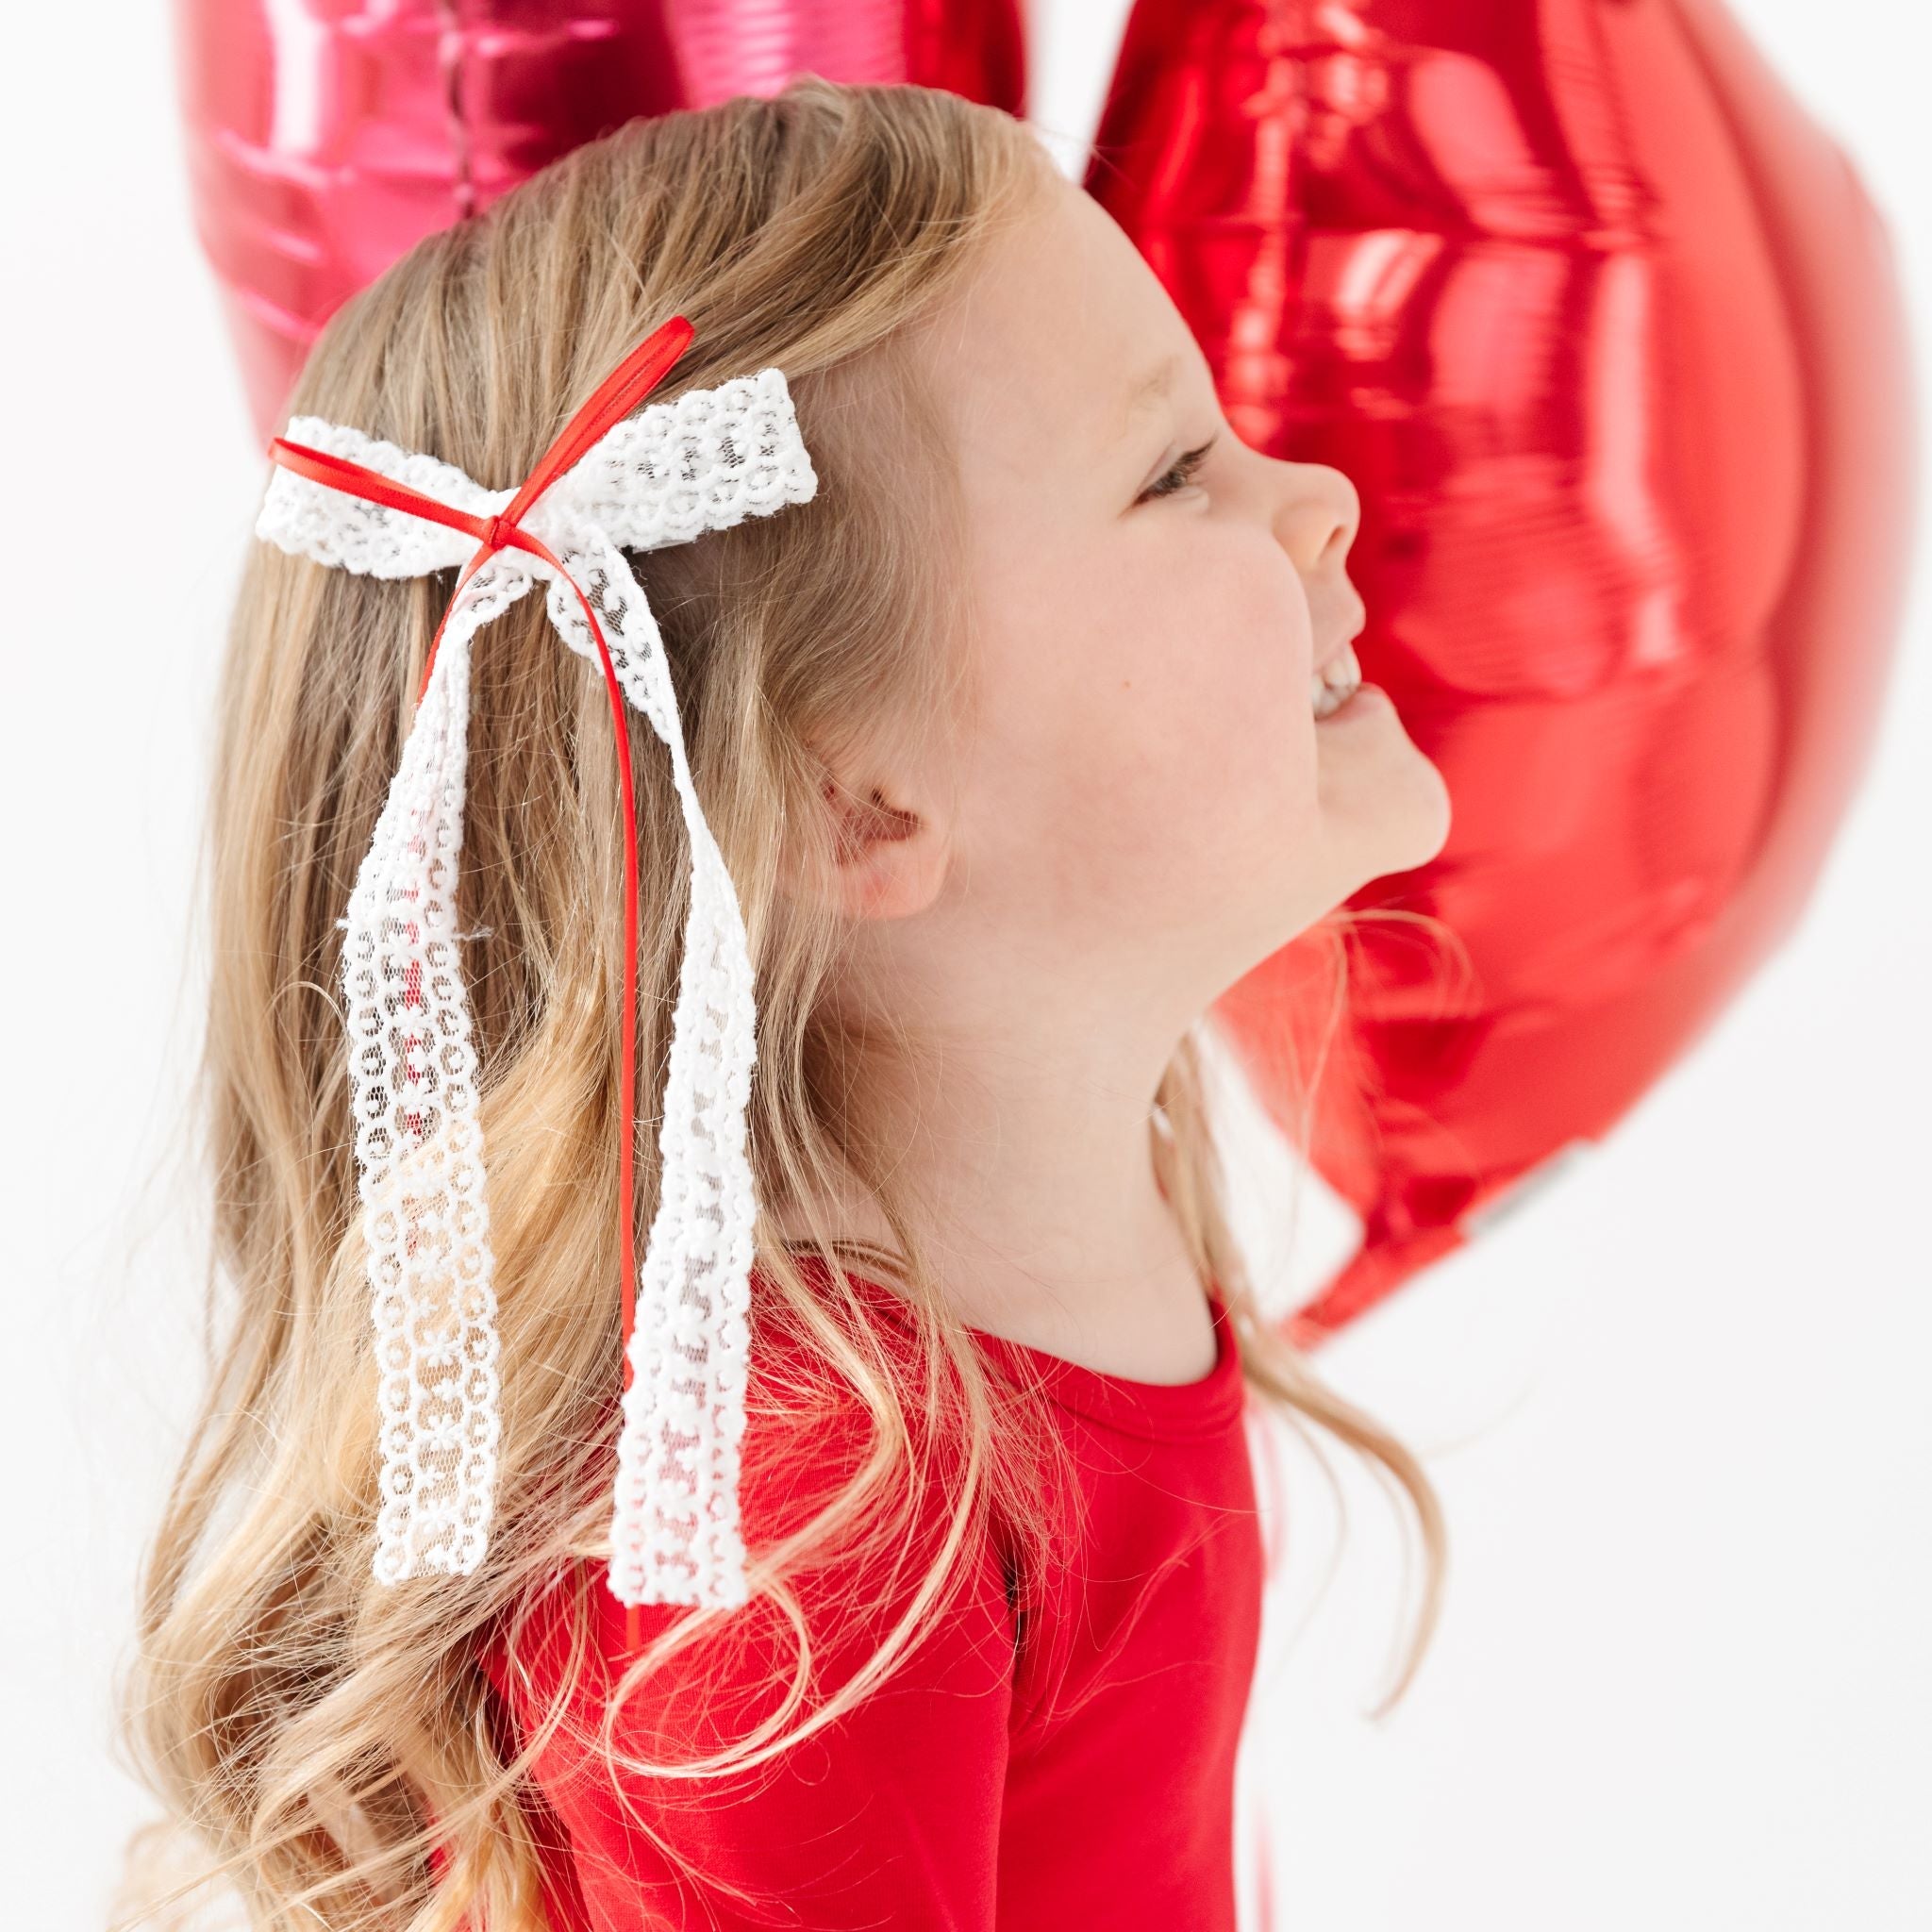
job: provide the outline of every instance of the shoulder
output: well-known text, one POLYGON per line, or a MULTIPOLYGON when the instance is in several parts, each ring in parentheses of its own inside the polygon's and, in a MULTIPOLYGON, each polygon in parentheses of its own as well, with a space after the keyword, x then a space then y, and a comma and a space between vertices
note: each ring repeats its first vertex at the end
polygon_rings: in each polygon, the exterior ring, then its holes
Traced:
MULTIPOLYGON (((857 1334, 841 1328, 833 1347, 767 1313, 754 1324, 739 1488, 742 1534, 752 1560, 775 1559, 780 1589, 757 1590, 747 1605, 705 1618, 706 1626, 644 1692, 661 1721, 699 1685, 719 1714, 740 1719, 793 1677, 804 1651, 818 1688, 829 1694, 854 1676, 907 1617, 924 1627, 885 1681, 996 1692, 1010 1683, 1016 1624, 1005 1541, 988 1529, 989 1511, 966 1494, 956 1432, 929 1418, 923 1366, 904 1324, 884 1318, 857 1334), (847 1517, 821 1522, 875 1457, 884 1476, 847 1517)), ((489 1675, 526 1722, 541 1721, 544 1707, 567 1702, 582 1712, 614 1688, 629 1661, 625 1609, 609 1591, 601 1559, 558 1563, 543 1585, 497 1621, 483 1658, 489 1675)), ((640 1613, 645 1643, 701 1614, 687 1606, 646 1605, 640 1613)), ((693 1705, 670 1728, 713 1730, 693 1705)))
MULTIPOLYGON (((647 1647, 686 1619, 698 1619, 685 1646, 640 1673, 601 1560, 562 1562, 501 1622, 483 1657, 510 1751, 529 1745, 536 1807, 557 1818, 559 1875, 582 1894, 585 1924, 708 1924, 733 1930, 772 1921, 733 1902, 746 1896, 782 1906, 793 1922, 991 1928, 1013 1699, 1013 1624, 1000 1562, 988 1539, 958 1527, 958 1485, 916 1413, 906 1427, 912 1443, 874 1520, 836 1527, 823 1549, 781 1563, 785 1587, 718 1615, 680 1606, 645 1606, 641 1616, 647 1647), (717 1753, 728 1758, 723 1770, 688 1769, 717 1753), (770 1752, 747 1769, 736 1761, 746 1750, 770 1752)), ((879 1446, 878 1396, 807 1339, 762 1328, 754 1338, 741 1485, 741 1512, 753 1562, 811 1525, 879 1446)), ((888 1362, 903 1360, 890 1335, 880 1343, 888 1362)), ((873 1343, 860 1340, 860 1364, 874 1365, 873 1343)))

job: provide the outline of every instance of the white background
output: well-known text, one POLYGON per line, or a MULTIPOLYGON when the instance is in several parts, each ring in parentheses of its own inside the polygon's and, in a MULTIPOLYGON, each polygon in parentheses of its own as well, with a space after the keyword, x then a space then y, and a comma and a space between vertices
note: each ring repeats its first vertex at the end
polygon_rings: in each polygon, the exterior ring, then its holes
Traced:
MULTIPOLYGON (((1626 1932, 1627 1927, 1932 1928, 1932 1575, 1926 1202, 1928 725, 1926 586, 1920 571, 1877 750, 1804 921, 1703 1044, 1562 1181, 1321 1351, 1324 1372, 1421 1450, 1448 1507, 1453 1551, 1446 1615, 1419 1682, 1382 1726, 1361 1715, 1391 1681, 1406 1552, 1386 1496, 1340 1448, 1347 1540, 1307 1453, 1287 1446, 1290 1585, 1273 1598, 1241 1766, 1243 1861, 1269 1836, 1273 1924, 1344 1932, 1626 1932)), ((6 62, 6 516, 12 622, 0 757, 8 888, 4 1410, 6 1756, 0 1804, 6 1923, 57 1932, 101 1924, 123 1837, 148 1805, 111 1757, 108 1684, 130 1642, 132 1580, 194 1391, 200 1207, 180 1124, 198 1018, 194 862, 212 664, 265 471, 188 208, 164 8, 57 8, 14 18, 6 62)), ((1853 156, 1891 225, 1917 314, 1929 315, 1924 85, 1928 47, 1918 11, 1875 1, 1740 0, 1742 22, 1853 156)), ((1125 0, 1037 6, 1032 117, 1076 169, 1116 49, 1125 0)), ((1290 1262, 1317 1280, 1349 1238, 1310 1190, 1312 1242, 1290 1262)), ((1243 1876, 1245 1924, 1261 1932, 1261 1901, 1243 1876)))

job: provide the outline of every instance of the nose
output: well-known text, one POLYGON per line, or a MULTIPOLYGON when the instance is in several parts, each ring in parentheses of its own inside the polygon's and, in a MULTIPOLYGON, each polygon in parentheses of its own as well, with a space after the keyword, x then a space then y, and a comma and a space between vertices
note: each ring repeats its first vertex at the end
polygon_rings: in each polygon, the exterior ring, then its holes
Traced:
POLYGON ((1354 638, 1366 623, 1366 606, 1346 574, 1346 560, 1360 524, 1360 493, 1344 473, 1324 463, 1282 463, 1276 533, 1304 580, 1319 642, 1332 637, 1354 638))
POLYGON ((1360 499, 1357 489, 1343 472, 1324 464, 1287 462, 1282 465, 1283 473, 1279 522, 1281 541, 1305 576, 1326 571, 1340 576, 1360 524, 1360 499))

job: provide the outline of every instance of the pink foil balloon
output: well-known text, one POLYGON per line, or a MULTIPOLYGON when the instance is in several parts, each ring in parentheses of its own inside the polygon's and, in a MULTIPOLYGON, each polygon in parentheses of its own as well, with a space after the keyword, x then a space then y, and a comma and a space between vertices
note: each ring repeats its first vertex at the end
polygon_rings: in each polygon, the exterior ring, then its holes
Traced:
MULTIPOLYGON (((1409 926, 1364 928, 1343 1058, 1324 1077, 1315 1163, 1365 1220, 1360 1252, 1290 1326, 1308 1341, 1333 1331, 1475 1230, 1485 1209, 1558 1151, 1600 1137, 1703 1032, 1798 918, 1873 740, 1903 594, 1916 475, 1906 328, 1887 230, 1846 161, 1713 0, 1406 0, 1403 5, 1140 0, 1107 102, 1088 185, 1140 245, 1207 349, 1231 425, 1258 449, 1342 468, 1365 502, 1350 569, 1370 610, 1358 655, 1448 782, 1454 824, 1437 860, 1368 888, 1351 905, 1412 908, 1452 927, 1472 971, 1409 926)), ((1302 942, 1257 968, 1220 1006, 1279 1124, 1291 1127, 1281 1044, 1299 1034, 1322 961, 1302 942)))
POLYGON ((1024 112, 1024 51, 1017 0, 477 0, 458 10, 426 0, 367 8, 328 0, 175 0, 176 65, 197 232, 219 280, 258 434, 267 441, 308 346, 331 312, 423 238, 481 209, 552 160, 631 119, 743 94, 770 95, 805 71, 843 82, 918 82, 1024 112))

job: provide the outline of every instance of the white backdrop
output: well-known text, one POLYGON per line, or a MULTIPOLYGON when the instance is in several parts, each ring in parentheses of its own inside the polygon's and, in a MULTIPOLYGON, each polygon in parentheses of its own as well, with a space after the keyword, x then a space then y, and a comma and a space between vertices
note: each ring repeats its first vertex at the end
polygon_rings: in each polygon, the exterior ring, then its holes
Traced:
MULTIPOLYGON (((1445 1618, 1417 1685, 1382 1726, 1363 1719, 1394 1666, 1406 1552, 1386 1494, 1340 1449, 1346 1541, 1316 1466, 1284 1435, 1290 1581, 1273 1597, 1241 1763, 1241 1837, 1269 1841, 1274 1924, 1343 1932, 1627 1932, 1627 1927, 1932 1928, 1931 1407, 1932 1272, 1925 1256, 1928 913, 1927 591, 1922 569, 1878 749, 1802 926, 1697 1051, 1563 1179, 1322 1351, 1324 1372, 1422 1451, 1449 1511, 1452 1559, 1445 1618)), ((11 1747, 0 1768, 0 1892, 8 1924, 67 1932, 101 1924, 123 1837, 148 1804, 113 1759, 108 1682, 128 1651, 133 1579, 197 1380, 199 1201, 179 1124, 199 1015, 193 875, 211 677, 233 579, 266 475, 187 205, 164 8, 56 8, 15 19, 3 79, 8 156, 5 502, 15 605, 0 764, 10 890, 5 1178, 5 1694, 11 1747)), ((1932 315, 1923 92, 1929 41, 1917 10, 1874 1, 1736 0, 1741 20, 1856 158, 1892 225, 1919 317, 1932 315)), ((1076 174, 1118 41, 1126 0, 1036 4, 1033 118, 1076 174)), ((1348 1245, 1347 1219, 1312 1187, 1307 1244, 1279 1263, 1310 1285, 1348 1245)), ((1257 1140, 1257 1185, 1279 1183, 1257 1140)))

